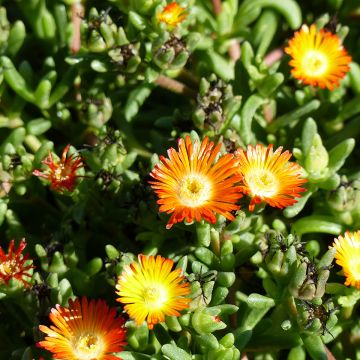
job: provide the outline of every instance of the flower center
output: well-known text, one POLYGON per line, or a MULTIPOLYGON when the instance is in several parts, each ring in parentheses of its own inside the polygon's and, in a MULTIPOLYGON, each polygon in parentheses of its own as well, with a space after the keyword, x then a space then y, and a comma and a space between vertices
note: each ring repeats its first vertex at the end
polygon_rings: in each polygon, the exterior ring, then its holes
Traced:
POLYGON ((164 23, 165 22, 169 24, 172 24, 177 22, 178 18, 178 14, 173 12, 170 12, 163 14, 164 23))
POLYGON ((310 76, 314 76, 314 77, 323 75, 327 70, 328 68, 328 58, 321 52, 315 50, 311 51, 310 51, 304 56, 302 64, 305 72, 310 76))
POLYGON ((246 180, 251 191, 252 195, 256 196, 265 197, 270 197, 278 192, 279 182, 275 175, 269 170, 259 169, 246 176, 246 180))
POLYGON ((209 199, 211 191, 211 186, 209 181, 205 177, 195 174, 191 174, 182 180, 179 185, 178 192, 178 196, 183 205, 190 207, 197 207, 202 205, 209 199))
POLYGON ((354 258, 349 261, 349 268, 351 272, 352 277, 357 281, 360 281, 360 264, 358 260, 358 258, 354 258))
POLYGON ((63 164, 59 164, 61 165, 56 169, 54 173, 55 173, 55 177, 57 181, 63 181, 68 179, 69 178, 68 171, 63 164))
POLYGON ((74 351, 76 355, 79 360, 95 360, 99 358, 103 355, 104 345, 100 338, 96 334, 90 333, 80 335, 74 345, 74 351))
POLYGON ((144 301, 147 307, 150 308, 161 308, 163 305, 167 300, 167 292, 164 288, 157 286, 159 287, 150 287, 145 289, 143 297, 144 297, 144 301))
POLYGON ((16 260, 9 260, 0 264, 0 273, 4 274, 5 275, 10 275, 18 272, 19 270, 16 260))

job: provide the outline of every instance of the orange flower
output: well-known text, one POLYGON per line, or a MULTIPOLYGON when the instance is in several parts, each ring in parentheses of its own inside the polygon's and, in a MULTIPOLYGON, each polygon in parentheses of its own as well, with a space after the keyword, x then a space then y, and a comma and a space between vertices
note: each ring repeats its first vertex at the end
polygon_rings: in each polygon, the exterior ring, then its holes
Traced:
POLYGON ((127 305, 124 308, 139 326, 147 319, 148 327, 151 330, 156 323, 165 321, 165 315, 172 316, 180 316, 179 311, 187 308, 191 299, 182 297, 190 293, 190 283, 182 281, 186 278, 181 275, 181 269, 171 270, 174 264, 172 260, 163 258, 159 255, 155 256, 147 256, 140 254, 138 257, 139 263, 135 262, 125 268, 119 278, 116 286, 117 294, 121 297, 116 300, 127 305))
POLYGON ((175 26, 179 23, 181 22, 187 17, 186 8, 181 7, 176 1, 175 1, 165 7, 162 12, 157 15, 158 21, 161 22, 165 23, 170 26, 175 26))
POLYGON ((126 344, 125 340, 126 332, 124 325, 125 320, 121 317, 117 317, 116 308, 109 308, 104 300, 92 300, 88 302, 87 298, 83 297, 80 301, 79 297, 75 301, 69 300, 69 307, 63 307, 57 304, 56 308, 52 308, 49 317, 53 324, 49 327, 40 324, 39 329, 47 335, 44 340, 37 343, 37 346, 50 351, 55 359, 72 360, 86 360, 90 359, 103 360, 116 360, 120 358, 110 354, 122 351, 126 344))
POLYGON ((28 272, 32 269, 35 268, 32 264, 32 260, 29 260, 29 254, 23 255, 22 253, 26 246, 26 243, 24 239, 22 239, 19 246, 17 250, 14 247, 14 240, 11 240, 8 248, 8 252, 6 255, 0 246, 0 285, 4 284, 7 285, 12 278, 19 280, 25 287, 29 286, 29 280, 24 278, 30 278, 33 276, 28 272))
POLYGON ((273 153, 273 146, 269 145, 266 149, 263 145, 258 144, 255 148, 249 144, 246 151, 239 149, 235 151, 235 156, 238 160, 238 167, 243 179, 242 191, 250 196, 252 199, 249 206, 249 211, 254 211, 255 205, 264 202, 268 203, 272 207, 284 208, 297 202, 296 197, 301 197, 300 193, 306 190, 300 186, 305 183, 307 179, 301 179, 302 169, 299 165, 293 162, 288 162, 292 154, 288 151, 282 153, 282 146, 273 153))
POLYGON ((159 198, 160 212, 173 213, 165 228, 170 229, 173 225, 186 219, 186 222, 199 221, 203 218, 210 223, 216 223, 215 213, 221 214, 228 219, 234 220, 234 216, 229 212, 240 209, 235 203, 242 197, 241 187, 233 185, 242 179, 237 173, 236 162, 233 155, 227 154, 215 161, 221 147, 221 142, 214 148, 214 143, 205 138, 201 144, 196 141, 192 143, 190 136, 186 136, 185 140, 178 139, 178 152, 171 147, 168 151, 169 160, 161 155, 161 163, 156 165, 149 175, 156 180, 149 182, 159 198))
POLYGON ((352 233, 348 231, 342 237, 341 235, 335 239, 332 245, 336 250, 335 257, 337 264, 343 267, 344 274, 346 277, 345 285, 349 286, 356 286, 360 291, 360 230, 352 233))
POLYGON ((49 151, 48 157, 41 162, 49 167, 46 171, 36 170, 33 171, 33 175, 47 179, 50 183, 50 188, 61 193, 65 191, 73 191, 76 185, 76 179, 80 176, 76 175, 76 171, 84 166, 81 157, 73 154, 68 157, 68 153, 70 148, 70 144, 68 144, 63 151, 62 156, 60 161, 54 161, 51 152, 49 151))
POLYGON ((303 25, 300 30, 296 32, 293 38, 289 42, 284 51, 293 58, 289 63, 293 68, 291 72, 295 78, 306 84, 317 86, 331 90, 338 86, 340 81, 350 69, 349 64, 352 60, 342 45, 341 40, 337 35, 323 29, 318 31, 313 23, 310 27, 303 25))

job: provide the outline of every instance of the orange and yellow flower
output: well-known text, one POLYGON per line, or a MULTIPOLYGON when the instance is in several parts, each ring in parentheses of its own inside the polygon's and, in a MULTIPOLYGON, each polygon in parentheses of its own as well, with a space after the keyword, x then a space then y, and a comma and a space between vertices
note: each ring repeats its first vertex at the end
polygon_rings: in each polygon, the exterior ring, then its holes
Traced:
POLYGON ((19 245, 18 249, 15 249, 14 240, 11 240, 8 249, 7 255, 0 246, 0 285, 4 284, 7 285, 11 279, 17 279, 26 287, 30 285, 29 282, 32 276, 31 271, 34 267, 31 260, 29 258, 29 254, 22 255, 22 253, 26 246, 26 243, 24 239, 22 239, 19 245))
POLYGON ((300 197, 300 195, 305 189, 300 186, 306 182, 306 179, 302 179, 302 168, 296 163, 288 161, 292 154, 288 151, 282 152, 282 147, 277 148, 276 152, 270 144, 267 148, 260 144, 254 146, 248 145, 247 150, 239 149, 235 151, 235 156, 238 161, 238 168, 241 175, 243 183, 241 186, 243 193, 248 195, 252 198, 249 207, 249 211, 254 211, 255 205, 264 202, 273 207, 284 208, 297 202, 296 197, 300 197))
POLYGON ((181 7, 176 1, 175 1, 165 6, 165 7, 162 12, 157 15, 158 21, 174 27, 175 26, 179 23, 183 21, 187 16, 186 8, 181 7))
POLYGON ((84 166, 81 156, 72 154, 69 157, 68 154, 70 148, 70 144, 68 144, 63 151, 60 161, 54 161, 51 152, 49 151, 48 157, 41 162, 49 167, 46 171, 38 170, 34 170, 33 175, 47 179, 50 183, 50 188, 61 193, 65 191, 73 191, 76 185, 76 181, 79 176, 76 174, 77 170, 84 166))
POLYGON ((177 152, 173 147, 168 150, 169 160, 163 156, 160 157, 161 163, 157 164, 150 174, 154 180, 149 182, 159 198, 160 212, 165 212, 172 215, 165 228, 169 229, 176 223, 181 222, 185 219, 188 222, 205 220, 211 223, 216 223, 215 212, 231 220, 235 220, 231 212, 240 208, 236 203, 242 196, 240 187, 234 185, 241 180, 241 176, 237 174, 236 161, 231 153, 224 155, 216 161, 222 144, 218 143, 214 148, 214 143, 205 138, 200 145, 196 139, 193 145, 189 135, 184 139, 179 139, 177 152))
POLYGON ((146 256, 141 254, 137 257, 139 261, 125 267, 118 280, 116 287, 117 293, 120 297, 116 300, 127 305, 124 308, 131 318, 135 320, 138 326, 146 320, 150 330, 156 323, 165 321, 165 315, 170 316, 180 316, 179 311, 187 308, 191 299, 183 296, 190 294, 190 286, 189 282, 184 281, 185 277, 181 273, 181 269, 171 270, 174 264, 172 260, 161 257, 160 255, 155 256, 146 256))
POLYGON ((336 35, 324 29, 318 30, 314 24, 309 27, 307 25, 303 25, 300 30, 296 32, 293 38, 289 42, 284 51, 293 58, 289 63, 293 68, 291 72, 294 77, 305 84, 327 88, 332 91, 338 85, 340 81, 350 69, 349 64, 352 60, 343 46, 340 38, 336 35))
POLYGON ((346 278, 345 285, 349 286, 354 286, 360 289, 360 230, 354 232, 345 232, 344 236, 340 236, 333 241, 335 242, 331 245, 336 249, 335 258, 337 264, 343 267, 343 271, 346 278))
POLYGON ((117 313, 115 308, 109 308, 105 300, 92 300, 89 302, 84 296, 81 300, 78 297, 75 301, 69 300, 69 307, 63 307, 57 304, 56 308, 52 308, 49 317, 53 324, 49 327, 42 325, 38 326, 40 330, 47 335, 44 340, 37 343, 37 346, 50 351, 55 359, 72 360, 86 360, 90 359, 103 360, 116 360, 120 358, 112 354, 122 351, 125 344, 126 330, 124 326, 125 320, 121 317, 117 317, 117 313))

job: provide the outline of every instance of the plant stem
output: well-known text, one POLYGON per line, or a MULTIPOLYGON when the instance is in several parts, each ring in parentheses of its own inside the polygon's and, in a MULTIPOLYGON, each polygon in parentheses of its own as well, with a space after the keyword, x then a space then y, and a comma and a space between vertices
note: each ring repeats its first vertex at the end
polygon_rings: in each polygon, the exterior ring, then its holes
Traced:
POLYGON ((214 11, 214 12, 216 16, 220 14, 221 10, 221 0, 212 0, 214 11))
POLYGON ((199 86, 199 79, 190 71, 185 68, 182 68, 179 74, 179 78, 182 78, 185 83, 196 88, 199 86))
MULTIPOLYGON (((235 39, 233 39, 228 49, 228 52, 231 59, 235 62, 240 58, 240 54, 241 54, 239 42, 235 39)), ((221 12, 221 8, 222 8, 221 4, 221 0, 212 0, 214 12, 217 17, 221 12)))
POLYGON ((240 58, 241 54, 241 49, 239 43, 236 39, 233 39, 231 42, 230 47, 229 45, 228 51, 230 58, 235 62, 240 58))
POLYGON ((327 355, 327 359, 330 360, 336 360, 336 359, 332 353, 331 352, 325 344, 324 347, 327 355))
POLYGON ((79 50, 81 46, 81 38, 80 29, 82 18, 84 15, 84 6, 79 2, 74 2, 71 6, 71 19, 73 27, 73 37, 71 43, 71 50, 73 54, 76 54, 79 50))
POLYGON ((263 114, 265 119, 267 123, 271 123, 274 118, 274 113, 272 105, 269 103, 267 103, 263 105, 263 114))
POLYGON ((191 98, 196 98, 196 92, 188 87, 184 84, 176 80, 175 80, 163 75, 160 75, 154 83, 161 87, 171 91, 175 93, 184 95, 191 98))
POLYGON ((264 61, 265 65, 269 67, 270 67, 284 56, 284 52, 282 48, 280 47, 273 50, 265 56, 264 61))

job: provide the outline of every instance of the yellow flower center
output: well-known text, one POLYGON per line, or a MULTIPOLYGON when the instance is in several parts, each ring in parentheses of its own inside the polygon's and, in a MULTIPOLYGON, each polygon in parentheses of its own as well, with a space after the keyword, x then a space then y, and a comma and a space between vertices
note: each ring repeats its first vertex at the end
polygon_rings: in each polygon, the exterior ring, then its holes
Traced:
POLYGON ((351 275, 354 280, 359 281, 360 281, 360 264, 357 257, 353 259, 350 259, 349 264, 349 270, 351 271, 351 275))
POLYGON ((177 22, 178 17, 178 13, 176 12, 168 12, 163 14, 163 22, 170 24, 173 24, 177 22))
POLYGON ((322 76, 328 69, 328 60, 327 56, 324 53, 314 50, 307 52, 303 59, 302 64, 305 73, 309 76, 317 77, 318 76, 322 76))
POLYGON ((279 182, 275 175, 271 171, 264 169, 258 169, 247 175, 246 176, 246 180, 251 191, 252 195, 262 197, 270 197, 277 194, 279 186, 279 182))
POLYGON ((74 352, 79 360, 95 360, 99 358, 103 355, 104 345, 101 339, 96 334, 90 333, 80 335, 74 345, 74 352))
POLYGON ((157 287, 150 287, 145 289, 143 297, 144 297, 144 302, 148 308, 154 308, 158 309, 163 307, 163 304, 167 301, 168 295, 167 297, 167 292, 164 288, 160 286, 155 286, 157 287))
POLYGON ((55 171, 55 177, 57 181, 63 181, 68 179, 69 178, 68 171, 63 164, 60 164, 58 168, 55 171))
POLYGON ((202 205, 209 199, 211 191, 211 185, 209 181, 205 177, 195 174, 191 174, 182 180, 179 185, 178 192, 178 196, 183 205, 190 207, 197 207, 202 205))
POLYGON ((1 273, 5 275, 10 275, 19 272, 19 267, 17 266, 17 262, 14 260, 9 260, 0 264, 0 273, 1 273))

